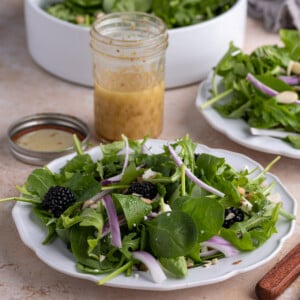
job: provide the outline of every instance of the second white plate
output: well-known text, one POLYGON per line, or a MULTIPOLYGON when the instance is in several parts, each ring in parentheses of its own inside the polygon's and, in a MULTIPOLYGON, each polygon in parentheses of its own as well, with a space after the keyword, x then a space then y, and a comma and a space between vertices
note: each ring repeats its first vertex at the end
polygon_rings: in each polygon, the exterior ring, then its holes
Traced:
POLYGON ((198 109, 207 121, 213 128, 222 133, 235 142, 249 148, 263 152, 286 156, 292 158, 300 158, 300 150, 294 148, 285 142, 280 139, 267 136, 255 136, 250 133, 250 129, 248 125, 244 120, 240 119, 231 119, 222 117, 217 111, 210 106, 202 110, 198 107, 212 97, 210 92, 211 86, 211 81, 207 79, 200 83, 196 100, 196 105, 198 109))

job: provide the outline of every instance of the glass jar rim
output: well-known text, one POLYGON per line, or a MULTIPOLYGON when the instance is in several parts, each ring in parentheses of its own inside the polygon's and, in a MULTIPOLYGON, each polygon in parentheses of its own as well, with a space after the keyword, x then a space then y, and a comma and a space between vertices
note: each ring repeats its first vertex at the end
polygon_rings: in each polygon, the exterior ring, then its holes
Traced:
POLYGON ((156 53, 167 48, 168 40, 168 32, 167 27, 163 20, 156 16, 155 15, 141 12, 117 12, 104 15, 96 20, 93 24, 90 33, 91 40, 90 43, 92 49, 98 52, 101 52, 101 46, 110 46, 121 47, 127 49, 133 49, 138 47, 146 50, 155 50, 156 53), (125 39, 112 36, 113 30, 110 28, 114 28, 117 33, 117 24, 121 24, 122 22, 127 25, 130 30, 134 31, 143 26, 145 36, 138 38, 131 38, 125 39), (148 28, 148 30, 144 29, 148 28))

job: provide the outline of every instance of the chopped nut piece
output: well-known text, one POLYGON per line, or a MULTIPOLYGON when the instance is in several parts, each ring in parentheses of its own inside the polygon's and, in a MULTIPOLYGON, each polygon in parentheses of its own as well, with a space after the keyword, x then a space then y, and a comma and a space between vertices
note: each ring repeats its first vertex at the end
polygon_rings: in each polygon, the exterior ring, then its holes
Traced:
POLYGON ((78 15, 76 17, 76 23, 79 24, 84 24, 85 23, 85 19, 84 16, 78 15))
POLYGON ((243 187, 239 187, 237 188, 238 192, 242 195, 245 195, 246 191, 243 187))

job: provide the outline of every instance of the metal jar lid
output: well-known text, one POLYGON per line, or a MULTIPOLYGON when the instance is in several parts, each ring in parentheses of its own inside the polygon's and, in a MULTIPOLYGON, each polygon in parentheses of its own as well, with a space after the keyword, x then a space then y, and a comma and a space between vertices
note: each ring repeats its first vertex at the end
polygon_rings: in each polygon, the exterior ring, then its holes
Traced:
POLYGON ((87 125, 81 120, 73 116, 56 113, 40 113, 24 117, 12 124, 8 129, 7 136, 8 136, 9 146, 12 153, 18 160, 34 165, 44 165, 56 158, 70 153, 74 151, 73 142, 72 144, 60 149, 55 149, 55 146, 51 145, 51 139, 44 138, 43 140, 38 140, 45 132, 49 133, 53 132, 68 135, 76 134, 81 143, 83 148, 86 148, 86 145, 89 138, 89 130, 87 125), (41 150, 33 147, 21 145, 20 146, 19 139, 28 135, 37 133, 38 131, 40 136, 36 138, 45 149, 41 150), (47 150, 47 145, 52 146, 50 151, 47 150))

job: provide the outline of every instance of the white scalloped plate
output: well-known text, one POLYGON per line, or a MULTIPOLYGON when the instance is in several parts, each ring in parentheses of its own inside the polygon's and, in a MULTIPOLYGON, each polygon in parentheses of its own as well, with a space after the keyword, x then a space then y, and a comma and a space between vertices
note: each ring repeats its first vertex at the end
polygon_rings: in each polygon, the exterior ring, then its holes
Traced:
MULTIPOLYGON (((200 267, 190 269, 186 278, 182 279, 173 279, 169 278, 162 283, 157 284, 153 282, 146 272, 142 272, 137 276, 128 277, 121 275, 106 283, 107 286, 132 289, 147 290, 156 290, 161 291, 182 289, 211 284, 223 281, 237 275, 254 269, 264 264, 273 258, 281 248, 285 240, 292 234, 296 222, 289 222, 280 220, 277 225, 278 233, 272 236, 265 244, 255 251, 240 254, 234 257, 221 259, 217 264, 208 268, 200 267)), ((95 282, 104 277, 80 273, 76 270, 75 261, 72 255, 61 240, 57 239, 50 245, 42 245, 42 242, 45 237, 46 231, 33 214, 31 205, 18 202, 13 209, 13 218, 20 236, 22 240, 28 247, 32 249, 41 260, 52 268, 58 271, 74 277, 90 280, 95 282)), ((244 155, 219 149, 211 149, 202 145, 197 145, 197 153, 203 152, 212 154, 221 157, 225 157, 227 162, 237 169, 242 169, 247 166, 251 169, 257 167, 262 168, 259 164, 244 155)), ((280 193, 283 201, 283 208, 290 213, 296 214, 296 202, 277 177, 269 173, 267 173, 267 181, 275 181, 276 185, 273 193, 280 193)), ((73 155, 69 155, 57 159, 51 162, 48 166, 51 170, 57 172, 73 155)), ((167 141, 151 140, 148 142, 151 147, 153 152, 160 152, 162 146, 167 141)), ((100 148, 96 147, 88 151, 94 159, 101 157, 100 148)))
POLYGON ((286 156, 292 158, 300 159, 300 150, 294 148, 287 143, 277 138, 266 136, 255 136, 250 133, 250 129, 248 125, 244 120, 240 119, 231 119, 222 117, 217 111, 210 106, 204 109, 200 109, 199 106, 208 100, 211 96, 210 90, 211 88, 211 81, 209 76, 208 78, 200 83, 196 100, 196 105, 198 109, 207 121, 213 128, 222 133, 235 142, 248 148, 263 152, 286 156))

